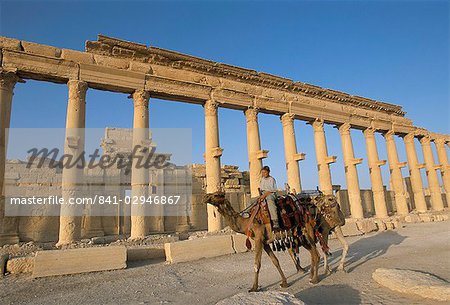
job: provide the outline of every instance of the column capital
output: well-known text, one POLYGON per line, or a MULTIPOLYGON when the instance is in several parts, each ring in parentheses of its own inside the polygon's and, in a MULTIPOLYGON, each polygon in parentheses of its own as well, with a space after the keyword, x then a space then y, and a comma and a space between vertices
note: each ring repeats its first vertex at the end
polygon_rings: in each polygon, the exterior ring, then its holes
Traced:
POLYGON ((410 142, 414 142, 415 134, 416 133, 411 132, 403 136, 403 137, 405 143, 410 142))
POLYGON ((424 144, 425 145, 430 145, 431 141, 431 138, 429 134, 427 135, 425 135, 420 138, 419 141, 423 147, 424 144))
POLYGON ((367 137, 373 137, 376 130, 376 128, 375 128, 371 126, 372 127, 369 127, 364 130, 363 131, 364 136, 367 137))
POLYGON ((149 100, 150 96, 150 94, 148 91, 141 89, 137 89, 132 95, 133 101, 135 106, 143 106, 148 107, 149 100))
POLYGON ((346 122, 340 125, 337 125, 336 128, 340 131, 338 132, 342 135, 346 134, 350 134, 351 124, 348 122, 346 122))
POLYGON ((446 145, 444 144, 448 141, 443 137, 437 137, 432 140, 434 141, 436 145, 446 145))
POLYGON ((248 109, 244 111, 246 118, 247 122, 257 122, 258 112, 259 114, 259 109, 255 107, 249 107, 248 109))
POLYGON ((13 91, 14 87, 17 82, 25 82, 20 78, 19 78, 15 72, 5 71, 1 69, 0 70, 0 90, 8 90, 13 91))
POLYGON ((87 82, 79 80, 69 80, 67 83, 68 87, 71 92, 75 92, 77 94, 85 94, 88 88, 88 86, 87 82))
POLYGON ((394 129, 392 129, 388 130, 389 131, 383 133, 383 137, 386 139, 391 138, 394 136, 395 136, 395 132, 394 129))
POLYGON ((324 123, 325 122, 321 119, 317 118, 313 121, 309 121, 308 124, 312 125, 313 128, 315 132, 319 131, 323 131, 324 123))
POLYGON ((210 99, 206 101, 203 106, 205 111, 205 115, 212 116, 218 115, 217 114, 219 104, 216 100, 212 99, 210 99))
POLYGON ((281 121, 283 126, 292 124, 294 120, 294 117, 295 115, 291 113, 286 113, 282 115, 281 114, 280 119, 281 121))

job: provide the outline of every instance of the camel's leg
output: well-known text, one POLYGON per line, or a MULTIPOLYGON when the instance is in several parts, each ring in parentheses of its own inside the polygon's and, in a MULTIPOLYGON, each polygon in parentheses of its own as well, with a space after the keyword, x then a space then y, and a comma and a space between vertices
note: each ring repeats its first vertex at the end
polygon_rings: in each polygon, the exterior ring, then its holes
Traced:
POLYGON ((339 226, 335 228, 335 232, 336 236, 341 244, 343 249, 341 259, 338 268, 338 270, 346 272, 345 267, 345 260, 348 252, 348 248, 349 248, 348 244, 346 241, 342 231, 341 226, 339 226))
MULTIPOLYGON (((324 254, 324 271, 325 275, 328 275, 332 273, 330 266, 329 268, 328 260, 328 256, 325 252, 324 254)), ((328 245, 329 231, 328 229, 325 229, 323 233, 323 238, 326 245, 328 245)))
POLYGON ((255 253, 254 272, 254 280, 253 285, 249 292, 256 292, 258 289, 258 281, 259 273, 261 266, 261 261, 262 251, 264 240, 261 235, 261 237, 257 239, 255 239, 255 253))
POLYGON ((311 257, 311 270, 310 281, 313 285, 314 284, 318 283, 318 269, 320 258, 320 256, 317 249, 314 237, 314 230, 312 226, 307 226, 306 231, 307 231, 307 235, 309 246, 309 250, 311 257))
POLYGON ((267 254, 268 254, 272 261, 272 262, 277 269, 280 274, 282 280, 280 285, 282 288, 286 288, 288 287, 287 280, 282 270, 278 260, 274 253, 268 244, 264 244, 264 249, 267 254))
POLYGON ((294 252, 292 248, 289 248, 288 251, 296 267, 297 272, 303 271, 301 272, 305 273, 306 271, 305 269, 301 267, 300 260, 296 253, 294 252))

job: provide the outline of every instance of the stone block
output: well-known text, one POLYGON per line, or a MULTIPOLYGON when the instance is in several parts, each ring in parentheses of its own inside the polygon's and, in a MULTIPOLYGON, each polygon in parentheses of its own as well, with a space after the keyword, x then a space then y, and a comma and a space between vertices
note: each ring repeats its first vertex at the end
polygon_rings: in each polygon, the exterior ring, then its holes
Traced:
POLYGON ((386 224, 386 223, 381 220, 375 220, 375 222, 378 228, 378 231, 385 231, 387 229, 386 224))
POLYGON ((12 258, 7 261, 6 270, 8 272, 12 274, 26 273, 30 273, 33 271, 34 261, 34 257, 32 256, 25 256, 23 257, 18 257, 12 258))
POLYGON ((139 72, 147 74, 151 74, 153 73, 151 65, 149 64, 133 61, 131 61, 130 64, 129 69, 133 71, 139 72))
POLYGON ((344 236, 356 236, 364 234, 359 230, 356 222, 355 221, 350 219, 346 219, 346 222, 344 226, 342 226, 342 231, 344 236))
POLYGON ((404 218, 404 221, 410 223, 416 223, 421 221, 418 215, 412 214, 408 215, 407 214, 404 218))
POLYGON ((61 57, 64 59, 73 61, 79 63, 93 64, 94 63, 94 59, 93 54, 89 53, 72 50, 66 49, 62 49, 62 52, 61 57))
POLYGON ((152 259, 165 258, 165 253, 164 249, 160 248, 156 248, 153 246, 142 246, 138 247, 133 247, 127 248, 127 261, 135 261, 152 259))
POLYGON ((165 249, 166 261, 172 263, 184 262, 197 260, 203 258, 215 257, 218 256, 235 253, 233 247, 231 235, 224 235, 222 236, 210 236, 205 238, 201 238, 170 243, 165 243, 165 249))
POLYGON ((386 224, 386 228, 389 230, 391 230, 395 229, 395 225, 394 224, 392 221, 388 221, 384 224, 386 224))
POLYGON ((389 269, 379 268, 374 271, 372 277, 377 283, 394 291, 420 297, 449 303, 450 300, 450 285, 448 282, 438 278, 431 274, 411 270, 389 269))
POLYGON ((433 220, 433 216, 429 214, 422 214, 419 216, 421 221, 424 222, 432 222, 433 220))
MULTIPOLYGON (((241 253, 249 251, 246 246, 246 242, 247 236, 243 234, 235 234, 231 235, 233 245, 233 249, 234 249, 236 253, 241 253)), ((252 250, 253 250, 255 246, 254 242, 250 237, 250 239, 252 246, 252 250)))
POLYGON ((377 225, 373 219, 361 219, 356 222, 358 229, 359 230, 363 233, 365 234, 379 230, 377 225))
POLYGON ((15 39, 11 38, 4 37, 0 37, 0 49, 6 49, 18 51, 21 51, 21 44, 20 40, 15 39))
POLYGON ((59 275, 73 274, 89 272, 112 270, 126 268, 127 252, 126 248, 123 246, 109 246, 107 247, 98 247, 75 249, 60 250, 38 251, 35 256, 34 267, 32 277, 34 278, 59 275))
POLYGON ((120 69, 128 69, 131 60, 125 59, 114 58, 110 57, 101 55, 94 55, 94 60, 96 64, 113 68, 120 69))
POLYGON ((35 43, 31 42, 23 41, 21 43, 24 51, 32 54, 51 57, 55 57, 59 58, 60 57, 62 52, 61 49, 54 47, 35 43))

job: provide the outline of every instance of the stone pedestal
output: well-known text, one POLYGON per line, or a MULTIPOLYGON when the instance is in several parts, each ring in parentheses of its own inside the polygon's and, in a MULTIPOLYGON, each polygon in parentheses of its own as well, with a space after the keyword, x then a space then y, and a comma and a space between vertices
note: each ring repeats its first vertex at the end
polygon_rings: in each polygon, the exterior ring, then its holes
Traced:
MULTIPOLYGON (((75 161, 84 152, 85 138, 85 112, 86 104, 85 99, 88 86, 86 82, 75 80, 68 80, 68 102, 66 122, 66 134, 64 146, 64 154, 71 155, 75 161)), ((71 243, 81 238, 82 205, 73 205, 63 204, 60 210, 60 221, 58 246, 71 243)), ((83 181, 83 169, 76 166, 68 168, 64 167, 62 173, 62 196, 67 204, 72 198, 77 198, 80 192, 83 181)), ((82 164, 80 159, 79 164, 82 164)))
POLYGON ((286 166, 287 176, 287 181, 291 191, 297 193, 302 191, 301 186, 300 173, 298 161, 303 160, 305 155, 301 153, 297 153, 297 148, 295 135, 294 122, 294 114, 287 113, 281 116, 281 120, 283 128, 284 145, 286 166))
POLYGON ((412 132, 403 137, 404 142, 407 156, 411 185, 413 192, 413 197, 416 209, 419 212, 427 212, 427 207, 423 190, 422 177, 421 179, 420 169, 424 166, 418 164, 418 162, 414 140, 415 136, 412 132))
POLYGON ((262 159, 267 157, 268 151, 266 150, 261 150, 260 138, 258 122, 258 109, 254 108, 250 108, 245 111, 247 131, 247 142, 248 150, 250 182, 250 188, 251 196, 256 197, 260 195, 258 190, 260 181, 262 165, 262 159))
POLYGON ((394 138, 395 133, 392 129, 384 134, 386 142, 386 146, 389 165, 390 171, 390 175, 391 187, 394 193, 396 207, 397 209, 397 214, 402 215, 407 215, 409 212, 405 188, 401 171, 401 168, 406 166, 406 162, 399 162, 397 149, 394 138))
MULTIPOLYGON (((222 154, 222 149, 219 144, 218 113, 218 104, 213 100, 209 100, 204 103, 205 119, 205 157, 206 179, 206 193, 212 193, 221 190, 221 169, 220 158, 222 154)), ((215 206, 208 204, 207 206, 208 222, 208 231, 212 232, 220 230, 222 227, 222 217, 215 206)))
POLYGON ((350 208, 352 218, 363 218, 364 216, 361 198, 358 175, 356 165, 362 162, 361 158, 355 160, 351 135, 350 130, 351 127, 349 123, 345 123, 338 127, 341 138, 344 161, 347 188, 348 192, 350 208))
POLYGON ((384 160, 379 160, 376 144, 375 136, 373 128, 368 128, 364 130, 364 134, 366 142, 366 149, 367 153, 369 170, 371 179, 375 210, 376 217, 381 218, 388 217, 387 209, 382 178, 381 173, 380 166, 384 165, 387 162, 384 160))
POLYGON ((328 156, 327 146, 326 141, 324 129, 324 122, 321 120, 316 120, 309 123, 313 126, 314 132, 314 137, 316 154, 318 170, 319 180, 319 187, 322 192, 327 195, 333 195, 331 175, 329 164, 336 162, 336 156, 328 156))
POLYGON ((443 203, 441 191, 437 174, 436 170, 440 168, 440 165, 436 166, 435 163, 431 146, 431 140, 429 135, 424 135, 426 136, 421 137, 420 142, 422 147, 425 164, 427 179, 428 177, 428 185, 431 195, 431 199, 432 209, 436 211, 440 211, 444 209, 444 205, 443 203))
POLYGON ((11 111, 13 92, 14 86, 19 79, 15 73, 5 72, 0 71, 0 246, 7 244, 13 244, 19 242, 19 238, 17 230, 17 219, 14 217, 5 217, 5 199, 4 186, 7 144, 7 135, 6 131, 10 126, 11 111))
MULTIPOLYGON (((132 145, 136 157, 140 157, 144 160, 146 160, 148 156, 150 147, 149 130, 149 111, 148 107, 149 103, 149 92, 142 90, 138 90, 133 93, 134 112, 133 129, 133 136, 132 145)), ((133 158, 131 174, 131 191, 132 201, 133 201, 140 197, 147 198, 150 178, 149 175, 149 169, 143 166, 138 167, 139 158, 133 158)), ((144 237, 147 232, 145 210, 145 205, 141 204, 136 204, 131 206, 131 232, 130 239, 140 239, 144 237)))
POLYGON ((448 160, 446 149, 445 145, 446 141, 444 138, 435 138, 434 141, 436 148, 439 163, 441 166, 441 174, 444 187, 446 194, 447 203, 450 207, 450 166, 448 160))

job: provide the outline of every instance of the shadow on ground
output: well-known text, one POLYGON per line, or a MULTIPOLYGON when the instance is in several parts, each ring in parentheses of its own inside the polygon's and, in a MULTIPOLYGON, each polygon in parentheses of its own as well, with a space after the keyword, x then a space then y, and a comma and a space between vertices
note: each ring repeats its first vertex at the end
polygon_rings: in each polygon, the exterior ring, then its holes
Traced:
MULTIPOLYGON (((369 261, 385 254, 390 247, 401 244, 406 238, 406 237, 399 234, 395 231, 385 231, 374 235, 366 237, 364 237, 349 245, 349 250, 345 264, 347 272, 351 272, 363 264, 369 261)), ((338 263, 342 254, 342 250, 333 252, 331 263, 334 268, 338 263)))
POLYGON ((332 305, 345 304, 349 305, 352 304, 361 304, 361 299, 358 291, 347 285, 340 284, 336 285, 320 285, 313 287, 305 289, 294 295, 304 302, 309 305, 320 304, 334 304, 332 305))

